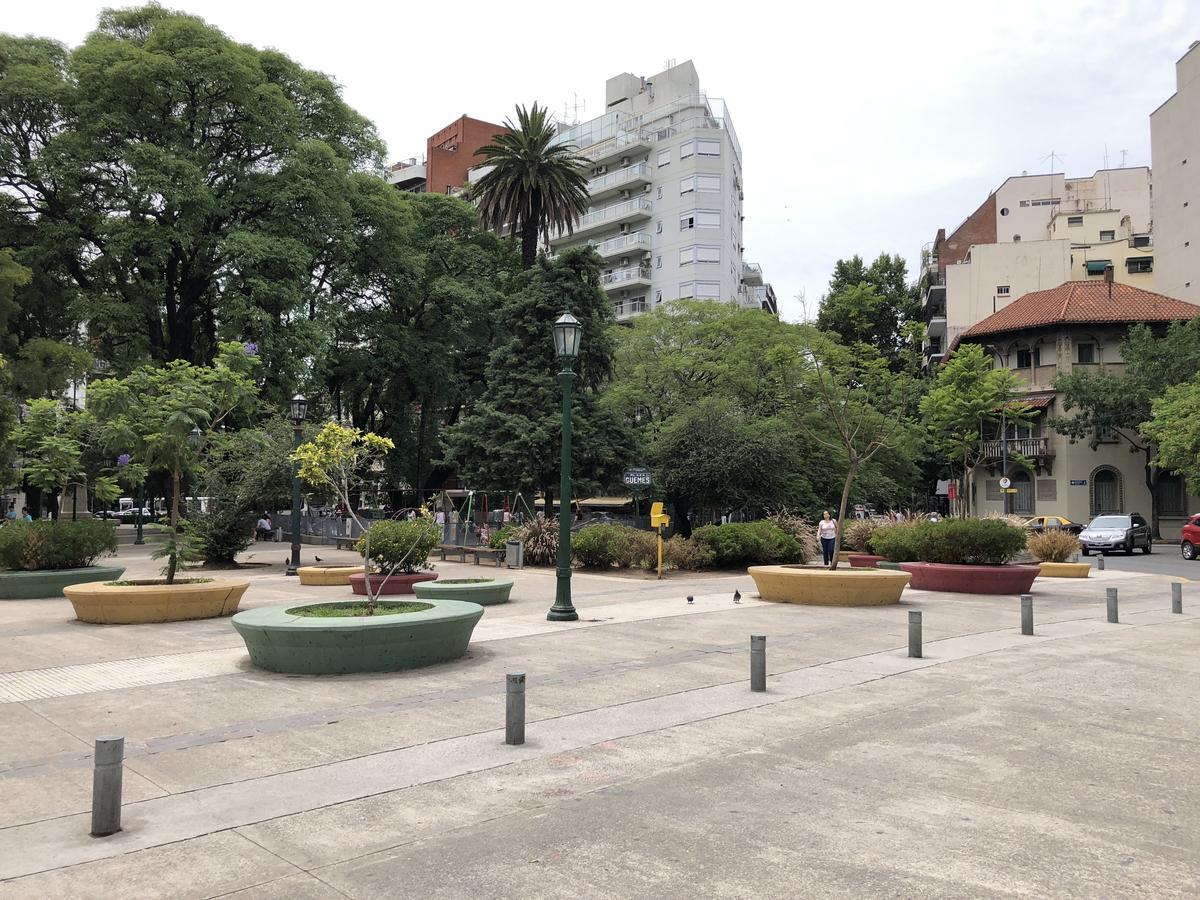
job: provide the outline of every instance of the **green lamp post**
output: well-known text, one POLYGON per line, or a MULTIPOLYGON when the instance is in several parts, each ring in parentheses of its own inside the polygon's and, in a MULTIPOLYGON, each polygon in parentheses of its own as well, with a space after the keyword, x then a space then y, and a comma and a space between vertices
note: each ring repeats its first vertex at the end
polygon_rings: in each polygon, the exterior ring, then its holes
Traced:
POLYGON ((575 376, 572 367, 579 354, 581 340, 582 326, 574 316, 565 312, 555 322, 552 329, 556 354, 563 367, 557 376, 562 389, 562 432, 560 474, 559 544, 556 572, 557 577, 555 601, 546 618, 552 621, 575 621, 579 618, 571 599, 571 483, 570 478, 572 421, 572 387, 575 376))
MULTIPOLYGON (((291 524, 291 557, 285 574, 291 576, 297 575, 300 564, 301 538, 301 483, 298 463, 293 463, 291 524)), ((307 410, 307 400, 302 394, 295 394, 289 404, 294 431, 293 447, 298 449, 303 439, 303 428, 307 410)))

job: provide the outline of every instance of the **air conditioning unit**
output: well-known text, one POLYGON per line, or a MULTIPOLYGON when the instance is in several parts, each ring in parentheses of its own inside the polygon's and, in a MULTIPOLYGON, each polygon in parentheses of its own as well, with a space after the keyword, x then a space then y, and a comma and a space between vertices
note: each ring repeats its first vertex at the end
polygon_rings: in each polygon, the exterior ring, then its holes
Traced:
POLYGON ((631 158, 627 156, 622 157, 620 161, 621 167, 629 167, 631 160, 631 158))
POLYGON ((625 223, 620 225, 620 235, 628 235, 630 232, 630 223, 625 223))

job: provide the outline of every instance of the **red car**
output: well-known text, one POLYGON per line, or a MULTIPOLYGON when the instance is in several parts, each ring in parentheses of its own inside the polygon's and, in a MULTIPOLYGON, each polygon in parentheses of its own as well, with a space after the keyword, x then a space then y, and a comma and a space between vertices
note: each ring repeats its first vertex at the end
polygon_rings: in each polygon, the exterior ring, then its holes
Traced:
POLYGON ((1181 529, 1181 553, 1184 559, 1194 560, 1200 557, 1200 514, 1193 514, 1181 529))

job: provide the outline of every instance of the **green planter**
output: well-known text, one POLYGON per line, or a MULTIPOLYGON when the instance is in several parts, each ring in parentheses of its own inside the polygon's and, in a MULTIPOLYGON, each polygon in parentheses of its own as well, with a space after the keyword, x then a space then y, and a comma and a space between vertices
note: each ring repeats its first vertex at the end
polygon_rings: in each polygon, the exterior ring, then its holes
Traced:
MULTIPOLYGON (((398 614, 340 618, 300 617, 289 612, 297 607, 268 607, 246 610, 235 614, 231 622, 245 642, 253 664, 262 668, 286 674, 333 674, 398 671, 456 659, 466 652, 473 629, 485 610, 478 604, 453 600, 435 600, 431 609, 398 614)), ((361 605, 361 599, 336 605, 361 605)), ((324 607, 329 603, 313 603, 324 607)))
POLYGON ((119 580, 125 571, 125 567, 115 566, 89 566, 91 567, 53 570, 15 571, 0 571, 0 600, 55 598, 63 597, 63 588, 70 585, 93 582, 103 582, 119 580))
POLYGON ((444 579, 440 580, 413 584, 413 591, 418 598, 425 600, 451 599, 470 602, 485 606, 499 604, 508 602, 513 585, 512 581, 492 579, 444 579))

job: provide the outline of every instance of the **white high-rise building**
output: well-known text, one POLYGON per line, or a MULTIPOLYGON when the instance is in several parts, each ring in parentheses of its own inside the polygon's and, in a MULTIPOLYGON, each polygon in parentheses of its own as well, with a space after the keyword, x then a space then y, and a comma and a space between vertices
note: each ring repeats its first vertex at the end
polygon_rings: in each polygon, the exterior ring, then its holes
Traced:
POLYGON ((1176 65, 1177 91, 1150 115, 1152 153, 1155 187, 1154 220, 1154 243, 1156 247, 1157 290, 1169 296, 1200 304, 1200 42, 1194 42, 1176 65))
POLYGON ((742 222, 743 181, 741 148, 724 104, 703 94, 693 62, 685 61, 649 78, 624 73, 606 81, 606 112, 595 119, 561 129, 559 139, 573 145, 592 165, 588 187, 592 205, 570 234, 551 235, 551 250, 591 243, 605 261, 602 283, 612 300, 618 320, 626 320, 661 303, 679 298, 716 299, 778 314, 774 290, 763 280, 761 268, 743 261, 742 222))

